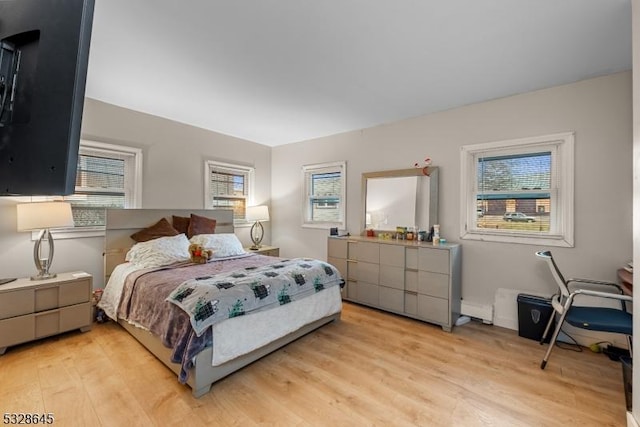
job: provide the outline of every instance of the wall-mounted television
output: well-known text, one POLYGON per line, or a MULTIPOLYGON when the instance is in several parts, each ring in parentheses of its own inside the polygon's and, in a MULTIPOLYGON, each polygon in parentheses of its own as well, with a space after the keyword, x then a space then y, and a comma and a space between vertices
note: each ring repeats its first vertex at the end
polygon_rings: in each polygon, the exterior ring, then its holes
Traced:
POLYGON ((74 192, 86 79, 95 0, 2 0, 0 4, 0 195, 66 195, 74 192))

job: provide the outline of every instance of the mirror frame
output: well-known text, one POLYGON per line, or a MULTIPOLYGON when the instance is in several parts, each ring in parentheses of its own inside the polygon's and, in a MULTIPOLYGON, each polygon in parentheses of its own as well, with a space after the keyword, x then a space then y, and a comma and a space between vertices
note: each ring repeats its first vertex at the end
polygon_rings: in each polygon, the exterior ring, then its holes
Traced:
POLYGON ((438 191, 439 171, 438 167, 431 166, 422 168, 413 168, 394 170, 378 171, 362 173, 362 195, 361 208, 362 206, 361 218, 363 226, 362 229, 362 235, 366 234, 366 210, 367 188, 367 180, 371 178, 388 178, 418 176, 427 176, 430 178, 429 183, 430 192, 429 205, 429 222, 427 232, 435 224, 439 224, 438 219, 438 191))

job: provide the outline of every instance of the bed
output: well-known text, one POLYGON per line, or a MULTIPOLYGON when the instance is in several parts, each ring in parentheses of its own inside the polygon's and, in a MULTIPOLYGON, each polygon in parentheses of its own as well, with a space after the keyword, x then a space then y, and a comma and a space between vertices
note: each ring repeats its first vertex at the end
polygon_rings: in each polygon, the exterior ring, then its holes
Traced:
MULTIPOLYGON (((104 260, 106 286, 99 307, 111 312, 108 314, 178 376, 179 380, 190 386, 196 398, 209 392, 213 383, 277 349, 322 326, 340 318, 341 306, 339 272, 332 266, 319 260, 278 258, 249 253, 243 254, 216 251, 212 260, 202 265, 185 261, 159 267, 134 264, 136 260, 125 261, 125 256, 135 257, 136 250, 145 245, 136 243, 130 236, 143 232, 161 219, 170 224, 174 218, 205 218, 215 221, 215 235, 202 235, 215 240, 234 235, 232 211, 226 210, 107 209, 104 260), (265 299, 265 306, 245 311, 230 305, 234 297, 248 306, 265 299), (249 287, 256 298, 233 296, 225 303, 226 293, 249 287), (292 282, 286 285, 279 281, 286 276, 292 282), (198 316, 206 304, 206 316, 198 316), (221 319, 214 319, 220 313, 221 319)), ((184 236, 176 236, 165 239, 152 240, 151 246, 165 240, 182 240, 184 236)))

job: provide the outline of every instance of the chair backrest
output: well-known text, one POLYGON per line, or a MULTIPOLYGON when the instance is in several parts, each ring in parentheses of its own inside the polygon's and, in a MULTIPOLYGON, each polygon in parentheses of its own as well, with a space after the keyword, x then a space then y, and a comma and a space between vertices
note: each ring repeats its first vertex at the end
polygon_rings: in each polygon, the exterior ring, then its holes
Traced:
POLYGON ((555 261, 552 256, 551 252, 548 250, 536 252, 536 256, 545 260, 548 264, 555 281, 557 282, 558 286, 563 297, 568 297, 569 293, 566 282, 555 261))

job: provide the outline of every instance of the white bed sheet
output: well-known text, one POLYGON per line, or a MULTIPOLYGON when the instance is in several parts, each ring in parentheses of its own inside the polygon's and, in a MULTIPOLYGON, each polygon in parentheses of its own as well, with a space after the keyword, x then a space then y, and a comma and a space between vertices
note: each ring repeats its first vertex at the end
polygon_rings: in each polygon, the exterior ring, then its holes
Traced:
POLYGON ((212 365, 216 366, 257 349, 310 323, 321 318, 340 312, 342 307, 340 287, 334 286, 305 298, 268 310, 229 319, 213 325, 213 350, 212 365))
POLYGON ((104 288, 102 297, 97 306, 103 310, 108 317, 117 322, 117 313, 120 303, 123 289, 127 275, 143 268, 132 263, 127 262, 116 266, 111 274, 106 286, 104 288))

